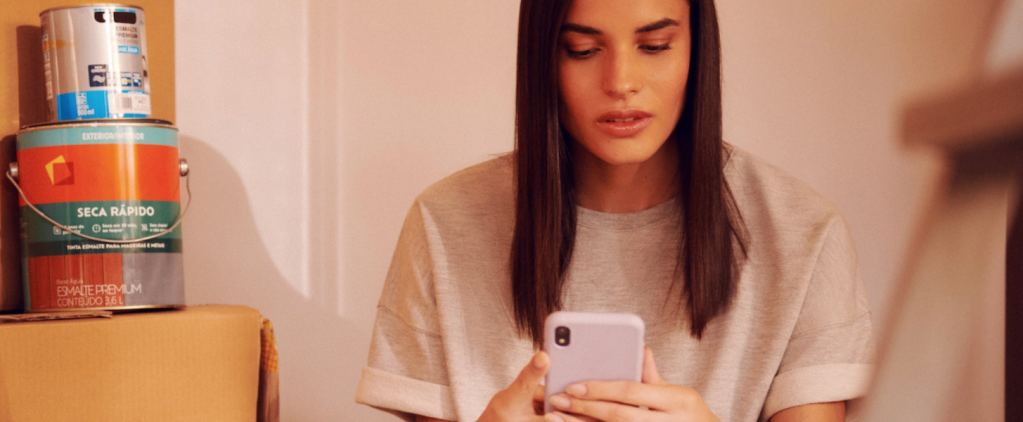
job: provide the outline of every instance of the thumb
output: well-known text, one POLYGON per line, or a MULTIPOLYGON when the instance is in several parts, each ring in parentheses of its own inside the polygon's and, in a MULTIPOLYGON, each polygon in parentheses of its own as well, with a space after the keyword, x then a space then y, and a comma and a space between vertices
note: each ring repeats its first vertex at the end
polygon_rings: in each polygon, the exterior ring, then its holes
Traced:
POLYGON ((652 351, 649 347, 644 347, 644 354, 642 376, 642 382, 648 384, 667 384, 660 376, 656 367, 652 351))
POLYGON ((519 374, 509 390, 516 398, 528 402, 532 402, 535 393, 541 381, 548 371, 550 364, 550 359, 546 352, 540 351, 534 355, 529 364, 526 365, 519 374))

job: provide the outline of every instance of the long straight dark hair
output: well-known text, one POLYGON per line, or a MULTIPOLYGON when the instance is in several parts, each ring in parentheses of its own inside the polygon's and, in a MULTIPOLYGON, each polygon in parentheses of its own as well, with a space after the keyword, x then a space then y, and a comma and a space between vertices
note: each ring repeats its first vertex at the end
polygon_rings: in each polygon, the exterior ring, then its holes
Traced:
MULTIPOLYGON (((520 7, 517 62, 516 107, 516 220, 511 255, 511 271, 515 322, 521 334, 529 336, 537 348, 543 341, 543 322, 547 315, 562 308, 564 276, 572 256, 576 230, 576 216, 572 162, 559 114, 558 52, 561 26, 571 4, 571 0, 523 0, 520 7)), ((689 0, 692 46, 684 109, 671 137, 678 143, 680 217, 679 248, 673 290, 678 292, 678 306, 693 336, 700 339, 709 321, 727 310, 736 291, 740 261, 745 258, 748 235, 723 173, 725 151, 722 136, 720 45, 714 0, 689 0)))

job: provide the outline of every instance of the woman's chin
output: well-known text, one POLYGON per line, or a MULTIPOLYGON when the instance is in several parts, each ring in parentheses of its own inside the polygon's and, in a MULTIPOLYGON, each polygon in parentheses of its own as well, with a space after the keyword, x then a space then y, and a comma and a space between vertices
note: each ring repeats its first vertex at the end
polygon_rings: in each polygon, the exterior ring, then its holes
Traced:
POLYGON ((660 145, 636 145, 639 143, 634 143, 630 145, 622 141, 611 142, 611 145, 605 144, 605 148, 589 150, 592 156, 600 161, 605 165, 617 167, 634 166, 650 162, 653 157, 661 150, 660 145))

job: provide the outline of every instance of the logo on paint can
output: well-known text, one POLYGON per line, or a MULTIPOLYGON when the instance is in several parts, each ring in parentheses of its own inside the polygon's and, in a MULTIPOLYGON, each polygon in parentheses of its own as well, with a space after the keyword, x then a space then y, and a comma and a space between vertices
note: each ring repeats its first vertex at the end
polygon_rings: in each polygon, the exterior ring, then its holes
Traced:
POLYGON ((74 185, 74 176, 73 163, 66 161, 62 154, 45 165, 45 168, 53 186, 64 185, 74 185))
POLYGON ((88 65, 89 75, 89 81, 90 87, 100 87, 109 85, 109 76, 106 64, 98 64, 96 65, 88 65))

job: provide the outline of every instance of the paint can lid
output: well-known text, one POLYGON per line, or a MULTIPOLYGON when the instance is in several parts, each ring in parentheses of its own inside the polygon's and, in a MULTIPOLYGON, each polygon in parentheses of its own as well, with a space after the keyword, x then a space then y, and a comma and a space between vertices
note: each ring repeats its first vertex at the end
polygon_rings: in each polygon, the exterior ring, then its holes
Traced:
POLYGON ((137 9, 141 11, 145 11, 142 7, 135 5, 111 3, 85 3, 83 4, 78 4, 65 6, 55 7, 43 10, 39 15, 41 16, 47 13, 59 10, 67 9, 84 8, 105 7, 126 8, 137 9))
POLYGON ((127 118, 125 119, 95 119, 73 120, 60 121, 41 123, 22 126, 19 133, 41 130, 65 128, 90 127, 114 127, 133 126, 162 127, 177 130, 170 121, 158 119, 140 118, 127 118))

